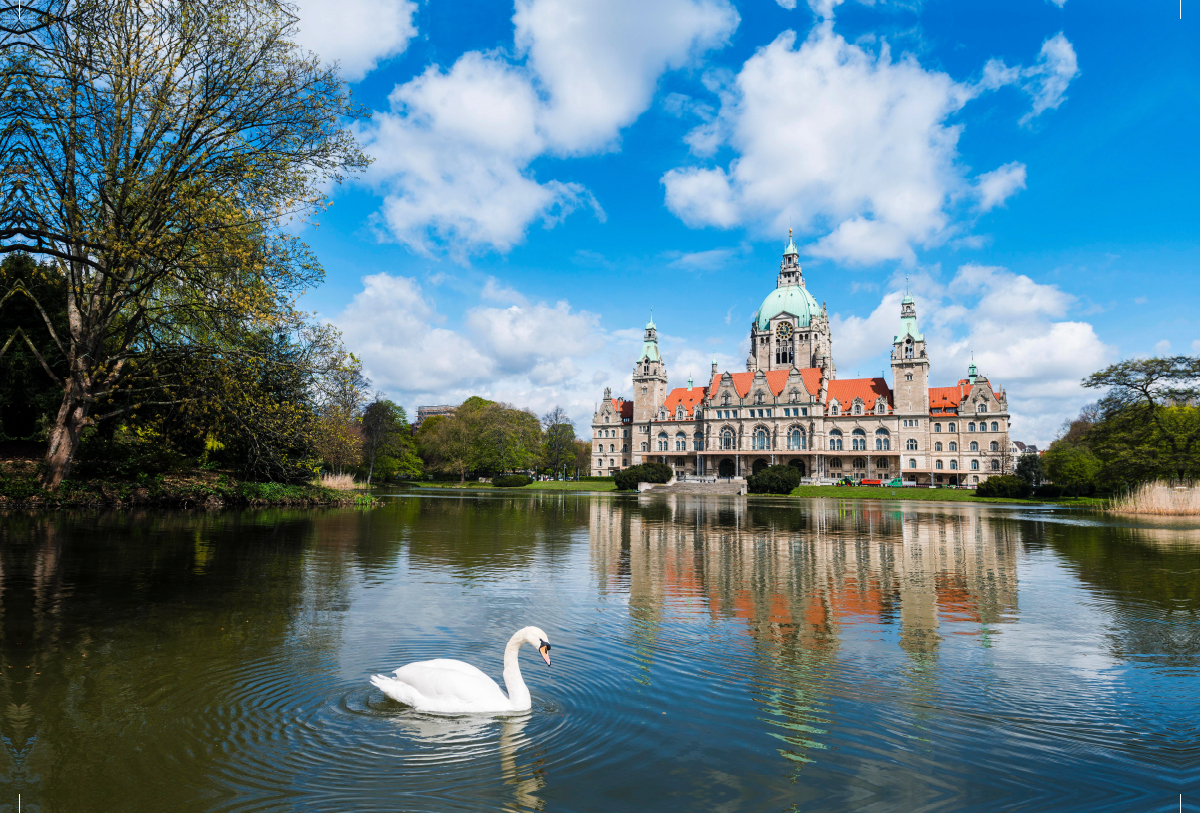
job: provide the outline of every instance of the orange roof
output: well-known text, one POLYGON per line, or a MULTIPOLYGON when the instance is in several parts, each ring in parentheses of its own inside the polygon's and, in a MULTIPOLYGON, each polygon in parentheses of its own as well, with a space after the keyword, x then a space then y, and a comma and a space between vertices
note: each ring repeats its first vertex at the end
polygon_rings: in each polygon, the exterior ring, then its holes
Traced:
MULTIPOLYGON (((790 370, 773 370, 764 372, 769 388, 775 397, 781 395, 786 385, 790 370)), ((819 393, 821 374, 820 368, 806 368, 799 371, 806 388, 811 394, 815 395, 819 393)), ((735 390, 740 397, 744 397, 749 393, 755 374, 754 372, 731 373, 735 390)), ((714 378, 709 388, 709 392, 715 392, 721 382, 722 374, 717 374, 714 378)))
POLYGON ((611 399, 614 410, 624 419, 632 420, 633 412, 633 402, 618 398, 611 399))
POLYGON ((882 398, 887 405, 891 407, 891 392, 884 378, 865 378, 863 379, 836 379, 828 382, 828 400, 837 400, 841 406, 843 412, 848 411, 856 397, 864 402, 865 411, 874 411, 878 399, 882 398))
MULTIPOLYGON (((928 388, 930 409, 939 408, 958 408, 961 403, 969 394, 973 386, 967 379, 960 379, 957 385, 948 387, 938 387, 928 388)), ((975 383, 987 385, 991 389, 990 380, 979 376, 975 383)))
POLYGON ((682 402, 685 412, 685 416, 689 418, 694 417, 695 406, 707 397, 707 389, 700 387, 690 388, 674 388, 667 396, 664 402, 664 407, 669 411, 669 416, 673 418, 678 405, 682 402))

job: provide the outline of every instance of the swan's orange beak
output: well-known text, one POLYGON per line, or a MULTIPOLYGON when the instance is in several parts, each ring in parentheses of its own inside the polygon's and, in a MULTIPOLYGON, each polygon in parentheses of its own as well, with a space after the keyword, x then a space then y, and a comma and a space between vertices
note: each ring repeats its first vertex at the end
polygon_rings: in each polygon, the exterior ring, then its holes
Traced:
POLYGON ((548 666, 552 663, 548 653, 551 647, 548 643, 543 643, 538 650, 542 656, 548 666))

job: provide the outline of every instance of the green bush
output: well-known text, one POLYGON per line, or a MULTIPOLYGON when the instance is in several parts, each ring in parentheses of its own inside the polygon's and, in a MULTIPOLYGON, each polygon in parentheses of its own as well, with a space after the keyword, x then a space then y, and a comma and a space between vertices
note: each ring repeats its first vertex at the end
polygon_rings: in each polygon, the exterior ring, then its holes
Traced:
POLYGON ((1060 499, 1067 494, 1068 490, 1059 484, 1045 483, 1033 489, 1033 496, 1039 499, 1060 499))
POLYGON ((800 484, 800 475, 797 468, 787 465, 776 465, 765 468, 758 473, 747 478, 747 489, 749 493, 760 494, 788 494, 800 484))
POLYGON ((673 471, 670 466, 657 462, 650 462, 623 469, 613 477, 618 490, 636 490, 639 483, 667 483, 673 476, 673 471))
POLYGON ((612 476, 582 476, 577 479, 581 482, 614 482, 615 478, 612 476))
POLYGON ((991 476, 976 488, 975 496, 980 497, 1028 499, 1034 488, 1024 479, 1011 475, 991 476))
POLYGON ((509 474, 507 475, 500 475, 493 478, 492 482, 494 486, 504 488, 510 488, 523 487, 532 483, 532 478, 523 474, 509 474))

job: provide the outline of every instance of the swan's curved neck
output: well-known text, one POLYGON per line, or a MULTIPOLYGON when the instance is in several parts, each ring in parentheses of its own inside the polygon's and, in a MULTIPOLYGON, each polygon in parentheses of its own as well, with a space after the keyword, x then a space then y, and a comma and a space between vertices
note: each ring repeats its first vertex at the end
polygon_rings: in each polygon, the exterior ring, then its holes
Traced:
POLYGON ((516 708, 529 708, 531 704, 531 699, 529 691, 521 675, 518 656, 521 644, 525 641, 523 631, 519 631, 513 635, 505 648, 503 676, 510 700, 516 708))

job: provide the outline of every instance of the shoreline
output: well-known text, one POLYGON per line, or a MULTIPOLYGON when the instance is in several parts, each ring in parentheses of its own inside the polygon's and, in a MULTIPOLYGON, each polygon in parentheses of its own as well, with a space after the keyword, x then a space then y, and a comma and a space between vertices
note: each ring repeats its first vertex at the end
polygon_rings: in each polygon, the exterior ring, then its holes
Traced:
POLYGON ((197 508, 212 509, 256 507, 370 507, 378 500, 365 491, 346 492, 315 485, 244 481, 223 472, 201 470, 145 476, 137 480, 95 477, 64 480, 57 492, 45 490, 37 480, 38 467, 33 461, 8 461, 0 462, 0 509, 121 508, 197 508))

